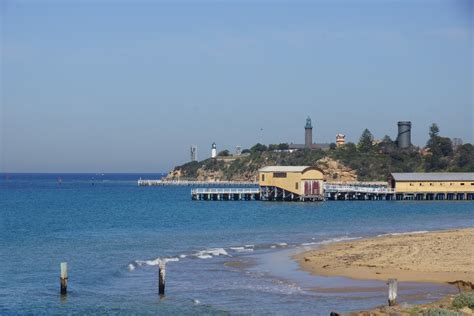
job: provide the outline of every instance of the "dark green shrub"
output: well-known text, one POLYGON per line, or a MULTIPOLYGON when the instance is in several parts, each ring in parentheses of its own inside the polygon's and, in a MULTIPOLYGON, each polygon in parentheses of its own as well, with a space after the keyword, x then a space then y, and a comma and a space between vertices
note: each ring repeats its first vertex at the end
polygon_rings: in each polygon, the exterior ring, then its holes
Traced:
POLYGON ((474 308, 474 292, 465 292, 456 296, 452 303, 453 307, 460 308, 466 307, 466 306, 472 309, 474 308))
POLYGON ((422 315, 425 316, 462 316, 462 314, 458 312, 446 310, 446 309, 435 308, 424 311, 423 311, 422 315))

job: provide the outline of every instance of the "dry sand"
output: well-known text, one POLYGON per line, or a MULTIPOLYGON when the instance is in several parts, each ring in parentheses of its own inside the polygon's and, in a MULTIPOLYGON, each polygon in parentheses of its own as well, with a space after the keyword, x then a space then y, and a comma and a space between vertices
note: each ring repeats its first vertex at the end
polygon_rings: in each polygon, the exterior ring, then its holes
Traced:
POLYGON ((429 282, 440 283, 460 281, 465 281, 467 287, 471 287, 474 282, 474 228, 434 232, 385 236, 353 241, 330 244, 295 256, 303 269, 317 275, 332 276, 343 276, 356 279, 367 279, 386 280, 390 278, 396 278, 400 281, 429 282))

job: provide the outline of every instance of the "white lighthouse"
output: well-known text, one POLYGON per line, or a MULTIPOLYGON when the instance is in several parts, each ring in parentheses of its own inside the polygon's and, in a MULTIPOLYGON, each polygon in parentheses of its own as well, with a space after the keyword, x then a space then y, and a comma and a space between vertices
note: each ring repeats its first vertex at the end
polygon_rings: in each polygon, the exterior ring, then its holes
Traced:
POLYGON ((217 156, 217 150, 215 141, 212 145, 211 150, 211 158, 216 158, 217 156))

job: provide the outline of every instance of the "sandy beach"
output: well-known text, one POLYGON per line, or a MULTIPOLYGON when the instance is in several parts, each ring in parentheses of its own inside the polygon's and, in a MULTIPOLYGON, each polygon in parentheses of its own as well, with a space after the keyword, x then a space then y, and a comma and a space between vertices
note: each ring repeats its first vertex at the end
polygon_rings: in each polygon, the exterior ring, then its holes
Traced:
POLYGON ((330 276, 343 276, 356 279, 365 279, 386 280, 390 278, 396 278, 400 281, 426 282, 443 283, 459 281, 464 281, 466 286, 471 287, 474 282, 474 228, 443 231, 382 236, 373 238, 331 244, 294 256, 299 262, 302 269, 317 275, 330 276))

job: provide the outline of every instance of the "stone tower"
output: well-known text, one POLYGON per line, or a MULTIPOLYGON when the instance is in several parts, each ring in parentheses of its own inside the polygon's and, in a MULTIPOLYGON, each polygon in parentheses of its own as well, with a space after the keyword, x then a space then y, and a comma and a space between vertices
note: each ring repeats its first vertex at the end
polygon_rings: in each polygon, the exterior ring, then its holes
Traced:
POLYGON ((191 162, 196 161, 197 161, 197 147, 196 145, 192 145, 190 149, 190 160, 191 162))
POLYGON ((409 148, 411 145, 411 122, 409 121, 399 121, 398 124, 398 130, 397 143, 399 148, 409 148))
POLYGON ((305 148, 312 148, 313 141, 312 140, 312 126, 311 119, 308 115, 308 118, 306 119, 305 132, 305 148))

